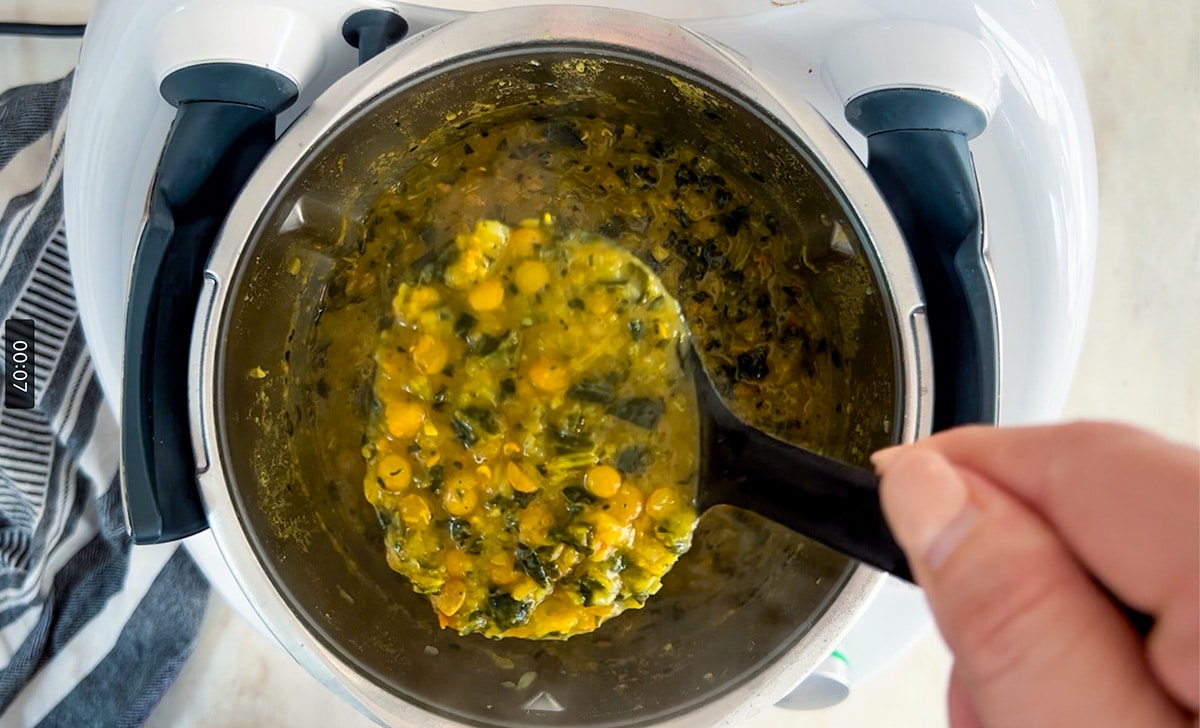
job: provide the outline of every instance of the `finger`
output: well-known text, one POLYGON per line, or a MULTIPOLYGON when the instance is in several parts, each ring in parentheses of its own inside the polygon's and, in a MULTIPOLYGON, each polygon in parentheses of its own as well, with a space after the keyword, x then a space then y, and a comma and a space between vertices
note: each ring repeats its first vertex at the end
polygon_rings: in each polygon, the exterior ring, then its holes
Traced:
POLYGON ((963 680, 956 666, 951 673, 947 699, 949 724, 951 728, 985 728, 976 711, 973 703, 964 686, 963 680))
POLYGON ((1051 529, 1020 502, 981 476, 952 466, 942 455, 929 449, 914 448, 900 454, 884 469, 880 495, 889 524, 908 556, 945 639, 955 655, 955 672, 980 721, 989 728, 1079 725, 1098 727, 1138 725, 1181 726, 1188 722, 1182 710, 1164 693, 1145 666, 1140 640, 1051 529))
POLYGON ((1180 584, 1195 583, 1200 576, 1200 452, 1173 444, 1133 428, 1105 423, 1080 423, 1063 426, 1016 428, 967 427, 944 432, 919 442, 915 447, 937 450, 957 466, 967 468, 998 484, 1047 518, 1089 569, 1130 606, 1158 615, 1170 601, 1178 598, 1180 584))
POLYGON ((1195 712, 1200 701, 1200 616, 1200 586, 1193 580, 1189 590, 1186 584, 1181 584, 1182 589, 1177 600, 1179 607, 1166 609, 1159 617, 1149 636, 1147 650, 1151 665, 1160 679, 1175 698, 1195 712))
POLYGON ((1079 423, 1065 426, 996 429, 984 427, 959 428, 921 441, 916 447, 939 451, 955 464, 984 475, 1044 515, 1091 572, 1125 602, 1158 618, 1147 645, 1153 669, 1179 702, 1196 711, 1200 697, 1200 453, 1127 426, 1104 423, 1079 423))

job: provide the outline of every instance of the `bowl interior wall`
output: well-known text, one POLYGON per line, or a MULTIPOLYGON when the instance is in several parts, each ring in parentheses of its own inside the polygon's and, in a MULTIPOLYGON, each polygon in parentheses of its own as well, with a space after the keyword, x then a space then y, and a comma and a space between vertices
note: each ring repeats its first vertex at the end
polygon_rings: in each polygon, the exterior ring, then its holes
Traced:
POLYGON ((828 394, 839 406, 806 444, 860 463, 871 450, 895 439, 896 365, 885 298, 846 206, 778 123, 730 93, 653 59, 624 56, 610 49, 549 47, 473 58, 422 75, 349 115, 336 134, 320 140, 267 209, 243 256, 220 322, 227 335, 218 356, 220 454, 241 520, 270 578, 319 641, 372 680, 412 703, 464 722, 521 725, 632 725, 683 712, 742 683, 796 643, 817 622, 854 568, 852 561, 750 514, 719 508, 703 517, 694 545, 642 610, 627 612, 593 633, 561 642, 495 641, 438 630, 430 605, 385 564, 381 528, 362 491, 362 431, 343 423, 365 423, 371 403, 374 340, 399 271, 381 275, 355 301, 334 311, 321 310, 330 284, 361 256, 368 210, 378 195, 436 152, 477 132, 477 124, 531 115, 614 115, 687 141, 733 170, 754 170, 756 191, 796 227, 818 218, 840 220, 856 255, 844 260, 823 241, 806 252, 822 273, 811 277, 811 291, 844 358, 841 378, 828 394), (524 706, 544 691, 564 710, 530 714, 524 706))

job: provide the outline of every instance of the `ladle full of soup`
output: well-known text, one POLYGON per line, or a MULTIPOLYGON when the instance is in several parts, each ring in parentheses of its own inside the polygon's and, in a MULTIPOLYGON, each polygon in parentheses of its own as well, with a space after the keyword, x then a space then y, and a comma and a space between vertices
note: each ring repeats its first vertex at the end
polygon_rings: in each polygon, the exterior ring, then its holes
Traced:
POLYGON ((561 639, 590 631, 627 609, 641 607, 661 586, 663 577, 690 544, 697 517, 692 502, 697 472, 698 431, 695 391, 680 354, 689 343, 677 303, 631 254, 598 237, 557 231, 549 215, 510 227, 496 220, 483 220, 449 246, 419 262, 393 297, 391 326, 382 333, 376 355, 375 406, 369 429, 365 494, 384 522, 387 563, 429 599, 442 627, 499 638, 561 639))

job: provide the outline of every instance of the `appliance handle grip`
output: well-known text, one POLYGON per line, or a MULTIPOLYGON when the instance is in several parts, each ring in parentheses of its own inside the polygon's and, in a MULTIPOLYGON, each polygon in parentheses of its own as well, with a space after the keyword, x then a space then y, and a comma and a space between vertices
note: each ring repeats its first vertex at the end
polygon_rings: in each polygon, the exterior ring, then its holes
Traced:
POLYGON ((203 282, 203 270, 222 222, 247 179, 275 140, 276 115, 296 100, 298 88, 277 72, 244 64, 218 63, 180 69, 162 82, 162 95, 178 107, 150 193, 147 216, 133 263, 126 320, 121 411, 122 442, 121 479, 127 528, 135 544, 158 543, 178 539, 202 530, 207 524, 197 482, 196 458, 189 435, 187 367, 194 319, 203 282))
POLYGON ((984 246, 982 208, 976 174, 968 144, 987 125, 984 111, 960 98, 937 91, 912 88, 895 88, 873 91, 851 100, 845 110, 847 120, 868 138, 868 172, 887 201, 910 249, 924 293, 931 336, 935 383, 933 431, 970 423, 995 423, 998 418, 1000 344, 998 319, 991 273, 984 246))
POLYGON ((405 18, 392 11, 378 8, 369 8, 353 12, 343 23, 342 34, 345 41, 358 50, 358 64, 362 65, 404 38, 409 30, 409 25, 405 18))

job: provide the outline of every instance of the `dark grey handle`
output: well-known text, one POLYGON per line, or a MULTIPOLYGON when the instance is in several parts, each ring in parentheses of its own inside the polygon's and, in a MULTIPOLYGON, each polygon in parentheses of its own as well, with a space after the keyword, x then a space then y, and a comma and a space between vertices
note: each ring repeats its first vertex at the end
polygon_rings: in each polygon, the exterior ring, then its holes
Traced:
POLYGON ((196 465, 188 431, 188 391, 187 364, 193 322, 203 279, 203 268, 222 222, 239 191, 275 139, 275 116, 295 100, 298 90, 293 82, 270 70, 238 64, 221 63, 190 67, 174 73, 162 82, 162 94, 179 109, 168 136, 150 195, 148 214, 133 264, 126 321, 122 413, 122 484, 128 528, 135 543, 157 543, 181 538, 207 527, 196 481, 196 465))
POLYGON ((705 489, 715 501, 750 510, 814 539, 844 554, 911 582, 913 578, 907 558, 893 537, 884 517, 878 494, 879 480, 873 472, 824 457, 782 441, 748 427, 726 428, 718 426, 707 438, 709 471, 703 474, 705 489))
POLYGON ((987 121, 982 111, 957 97, 924 89, 885 89, 853 99, 846 107, 846 119, 868 138, 868 170, 890 206, 909 247, 923 287, 932 342, 935 385, 933 427, 935 431, 970 423, 995 423, 998 415, 999 371, 999 336, 991 277, 984 258, 982 213, 978 185, 967 142, 982 131, 987 121))
POLYGON ((694 347, 690 347, 685 356, 694 380, 701 418, 700 510, 721 503, 753 511, 845 554, 907 580, 913 579, 907 558, 891 534, 882 511, 878 493, 879 481, 873 472, 828 458, 778 439, 742 422, 728 407, 706 373, 694 347))
POLYGON ((404 38, 409 29, 409 24, 403 17, 394 12, 384 9, 370 8, 354 12, 343 22, 342 33, 344 40, 359 51, 358 62, 361 65, 404 38))

